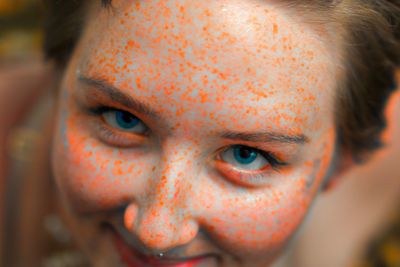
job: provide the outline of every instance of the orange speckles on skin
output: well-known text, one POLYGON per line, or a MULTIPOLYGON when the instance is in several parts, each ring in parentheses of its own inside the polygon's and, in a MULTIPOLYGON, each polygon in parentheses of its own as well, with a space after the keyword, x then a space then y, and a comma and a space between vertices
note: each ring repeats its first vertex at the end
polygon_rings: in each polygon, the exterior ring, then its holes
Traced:
POLYGON ((278 34, 278 26, 275 22, 273 25, 273 32, 274 34, 278 34))
POLYGON ((140 43, 138 43, 133 40, 129 40, 127 43, 127 47, 125 48, 130 49, 140 49, 141 47, 140 43))
POLYGON ((208 94, 203 91, 201 89, 199 92, 200 103, 204 103, 203 104, 207 102, 208 98, 207 95, 208 94))
POLYGON ((141 4, 139 1, 136 1, 135 4, 135 8, 138 12, 140 10, 141 4))
MULTIPOLYGON (((53 164, 60 191, 72 210, 77 210, 86 217, 75 216, 76 234, 86 240, 107 244, 106 238, 96 231, 100 219, 90 214, 104 214, 105 219, 117 223, 122 221, 126 230, 149 249, 166 251, 179 247, 196 255, 203 252, 219 253, 227 267, 236 267, 234 258, 239 258, 244 266, 266 266, 286 244, 303 219, 325 175, 332 158, 335 137, 333 104, 336 85, 336 56, 311 29, 267 3, 256 3, 252 1, 172 1, 130 1, 114 0, 113 5, 114 12, 101 11, 92 15, 65 74, 60 103, 60 131, 55 142, 53 164), (222 150, 237 144, 253 147, 272 154, 287 164, 277 171, 271 167, 265 168, 256 175, 252 171, 234 170, 232 164, 216 164, 216 158, 222 150), (125 110, 140 118, 150 131, 145 137, 107 127, 113 134, 99 131, 105 122, 96 115, 89 115, 85 108, 99 105, 125 110), (228 140, 220 135, 227 132, 262 133, 309 137, 304 144, 276 140, 261 142, 242 140, 228 140), (86 77, 99 79, 119 90, 118 94, 97 98, 76 78, 77 71, 86 77), (156 119, 118 101, 120 94, 144 103, 157 113, 156 119), (123 214, 115 212, 126 206, 123 214), (77 104, 75 99, 84 99, 83 103, 77 104), (123 141, 129 141, 129 145, 123 146, 123 141), (205 229, 204 237, 199 229, 205 229)), ((112 261, 113 257, 92 248, 94 258, 99 255, 112 261)))

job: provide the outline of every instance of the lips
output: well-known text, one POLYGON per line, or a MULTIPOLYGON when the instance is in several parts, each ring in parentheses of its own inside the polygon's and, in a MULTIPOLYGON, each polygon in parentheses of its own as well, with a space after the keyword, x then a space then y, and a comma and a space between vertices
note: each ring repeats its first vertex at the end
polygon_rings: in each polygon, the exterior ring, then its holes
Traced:
POLYGON ((120 256, 122 261, 129 267, 194 267, 198 266, 202 263, 204 263, 208 260, 210 260, 210 256, 203 256, 195 257, 187 259, 164 259, 153 257, 149 257, 142 254, 125 243, 125 242, 122 238, 116 231, 112 231, 113 239, 117 250, 120 256))

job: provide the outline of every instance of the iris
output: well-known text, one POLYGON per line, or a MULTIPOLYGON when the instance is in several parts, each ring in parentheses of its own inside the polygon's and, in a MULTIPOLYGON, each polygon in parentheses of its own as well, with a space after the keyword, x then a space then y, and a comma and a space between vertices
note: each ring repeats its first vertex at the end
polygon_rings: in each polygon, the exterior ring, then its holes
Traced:
POLYGON ((99 111, 97 111, 101 116, 106 124, 115 129, 121 131, 125 132, 129 132, 143 135, 147 132, 148 128, 139 118, 132 114, 126 111, 112 108, 103 108, 99 111))
POLYGON ((238 146, 233 147, 233 151, 235 160, 237 160, 240 164, 244 164, 245 165, 250 164, 254 162, 258 156, 258 152, 253 149, 252 148, 240 145, 236 145, 238 146))
POLYGON ((115 112, 115 119, 119 127, 120 127, 127 130, 131 129, 136 126, 141 122, 138 118, 129 113, 124 111, 119 110, 115 112))

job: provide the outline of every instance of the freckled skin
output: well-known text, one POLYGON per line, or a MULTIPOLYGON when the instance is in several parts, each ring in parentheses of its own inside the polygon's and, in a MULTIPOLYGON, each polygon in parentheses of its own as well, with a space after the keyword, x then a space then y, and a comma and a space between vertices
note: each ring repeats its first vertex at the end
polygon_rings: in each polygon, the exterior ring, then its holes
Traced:
MULTIPOLYGON (((150 251, 179 251, 184 256, 211 252, 220 253, 222 260, 219 266, 266 266, 274 260, 301 223, 318 191, 326 174, 333 156, 335 135, 333 107, 337 73, 336 55, 327 43, 320 40, 310 26, 300 23, 281 9, 266 2, 242 0, 216 1, 151 0, 147 1, 114 1, 112 10, 107 11, 93 5, 86 29, 65 73, 60 95, 58 127, 54 143, 53 164, 57 184, 69 211, 69 221, 78 240, 92 259, 94 266, 119 266, 119 261, 110 238, 100 232, 99 222, 103 220, 118 221, 150 251), (145 137, 128 136, 137 145, 121 148, 108 144, 98 138, 96 124, 105 123, 82 111, 77 99, 84 98, 87 91, 79 81, 77 73, 90 77, 101 78, 128 95, 145 103, 162 115, 162 120, 158 121, 130 110, 150 128, 150 134, 145 137), (308 136, 309 142, 303 145, 268 143, 259 145, 265 150, 273 152, 289 163, 279 172, 269 168, 252 188, 238 184, 230 170, 224 171, 215 158, 221 148, 238 143, 220 139, 214 135, 225 130, 238 131, 275 131, 291 135, 300 133, 308 136)), ((122 108, 109 99, 101 100, 115 108, 122 108)))

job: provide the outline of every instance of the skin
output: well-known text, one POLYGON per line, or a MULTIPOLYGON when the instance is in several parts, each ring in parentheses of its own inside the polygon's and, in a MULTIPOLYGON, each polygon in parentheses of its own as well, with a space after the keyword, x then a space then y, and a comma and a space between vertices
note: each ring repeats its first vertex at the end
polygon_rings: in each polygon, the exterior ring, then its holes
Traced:
POLYGON ((214 252, 221 260, 204 262, 202 266, 267 266, 277 257, 300 225, 326 177, 334 155, 335 138, 333 105, 338 73, 338 53, 332 44, 312 27, 297 20, 284 8, 265 2, 243 0, 149 1, 115 1, 111 10, 103 10, 98 3, 91 6, 86 28, 65 72, 59 99, 59 114, 52 159, 55 178, 67 210, 70 227, 95 266, 120 266, 121 262, 110 234, 101 227, 105 222, 117 228, 131 245, 145 253, 163 252, 170 257, 187 257, 214 252), (261 170, 244 170, 220 157, 226 149, 237 144, 250 146, 270 153, 286 165, 273 168, 267 163, 261 170), (145 135, 124 131, 110 125, 104 115, 89 111, 96 106, 105 106, 130 112, 140 119, 149 128, 145 135), (105 93, 110 88, 147 106, 157 114, 149 115, 118 101, 119 97, 105 93), (232 139, 220 136, 227 132, 264 133, 264 140, 241 140, 239 134, 232 139))

